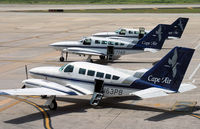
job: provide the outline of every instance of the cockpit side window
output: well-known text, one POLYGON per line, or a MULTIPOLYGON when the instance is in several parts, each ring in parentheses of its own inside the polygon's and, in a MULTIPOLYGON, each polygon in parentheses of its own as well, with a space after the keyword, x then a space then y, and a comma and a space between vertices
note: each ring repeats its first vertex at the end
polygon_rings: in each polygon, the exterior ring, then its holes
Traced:
POLYGON ((91 39, 90 38, 86 38, 83 42, 83 45, 91 45, 91 39))
POLYGON ((118 33, 121 35, 125 35, 126 34, 126 30, 124 29, 120 29, 122 30, 118 33))
POLYGON ((74 66, 72 65, 68 65, 64 70, 64 72, 73 72, 74 66))

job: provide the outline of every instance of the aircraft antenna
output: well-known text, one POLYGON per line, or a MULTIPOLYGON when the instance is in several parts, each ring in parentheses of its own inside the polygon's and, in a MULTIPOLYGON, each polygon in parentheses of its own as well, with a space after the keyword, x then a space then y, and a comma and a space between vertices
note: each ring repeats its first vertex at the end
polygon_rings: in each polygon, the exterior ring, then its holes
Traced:
POLYGON ((25 65, 25 67, 26 79, 28 79, 28 74, 27 65, 25 65))

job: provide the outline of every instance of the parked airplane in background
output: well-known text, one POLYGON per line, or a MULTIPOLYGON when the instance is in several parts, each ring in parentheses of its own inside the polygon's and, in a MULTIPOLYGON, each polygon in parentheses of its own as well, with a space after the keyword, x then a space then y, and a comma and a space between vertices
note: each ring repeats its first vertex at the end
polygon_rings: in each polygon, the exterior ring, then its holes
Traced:
POLYGON ((64 59, 63 54, 66 53, 66 61, 67 59, 68 53, 72 53, 80 55, 88 55, 88 57, 87 61, 92 61, 90 56, 98 56, 101 58, 100 59, 104 60, 107 55, 107 60, 111 60, 119 58, 122 55, 137 53, 146 51, 155 52, 161 49, 166 38, 167 38, 168 28, 169 25, 159 25, 156 27, 149 33, 144 37, 138 41, 134 43, 130 43, 130 42, 113 39, 98 37, 88 37, 83 39, 79 41, 69 41, 57 42, 49 45, 51 46, 57 50, 62 52, 61 53, 60 62, 64 61, 64 59))
MULTIPOLYGON (((126 38, 130 38, 126 40, 133 41, 137 41, 137 40, 142 38, 151 31, 144 30, 146 29, 142 27, 138 29, 127 29, 125 28, 119 29, 114 32, 102 32, 94 34, 91 36, 100 37, 116 37, 114 38, 119 37, 117 38, 122 37, 119 39, 126 38)), ((181 38, 183 32, 189 19, 190 18, 183 18, 181 17, 179 18, 171 24, 169 28, 168 39, 172 39, 181 38)))
POLYGON ((0 95, 46 95, 50 96, 45 104, 51 109, 57 109, 56 97, 57 95, 61 96, 68 95, 93 95, 89 103, 93 105, 98 105, 99 101, 104 97, 137 96, 143 99, 162 96, 166 96, 171 94, 188 91, 197 87, 193 85, 185 83, 186 84, 181 84, 185 73, 192 57, 194 52, 194 49, 178 47, 175 47, 164 57, 155 65, 149 70, 145 69, 138 70, 134 71, 114 68, 109 66, 100 65, 92 63, 86 62, 76 62, 70 63, 61 67, 42 67, 34 68, 29 71, 33 78, 37 79, 28 79, 23 81, 24 89, 16 89, 0 90, 0 95))

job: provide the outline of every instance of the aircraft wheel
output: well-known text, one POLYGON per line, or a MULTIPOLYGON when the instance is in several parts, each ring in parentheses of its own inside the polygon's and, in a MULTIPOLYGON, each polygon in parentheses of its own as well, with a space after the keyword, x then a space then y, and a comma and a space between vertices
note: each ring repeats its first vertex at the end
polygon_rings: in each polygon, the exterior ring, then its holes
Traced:
POLYGON ((90 62, 93 63, 93 61, 94 60, 90 59, 90 62))
POLYGON ((42 99, 47 98, 47 95, 41 95, 41 97, 42 99))
POLYGON ((56 100, 53 100, 49 106, 48 106, 50 110, 56 110, 57 108, 57 104, 56 100))
POLYGON ((60 57, 60 62, 63 62, 64 61, 64 57, 60 57))
POLYGON ((23 89, 27 87, 24 85, 20 88, 23 89))
POLYGON ((104 60, 105 58, 105 56, 99 56, 101 60, 104 60))

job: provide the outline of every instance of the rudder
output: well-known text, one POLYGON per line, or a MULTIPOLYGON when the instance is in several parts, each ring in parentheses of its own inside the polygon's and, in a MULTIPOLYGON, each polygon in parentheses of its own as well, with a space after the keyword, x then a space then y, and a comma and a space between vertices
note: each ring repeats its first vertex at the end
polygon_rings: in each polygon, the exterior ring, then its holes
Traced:
POLYGON ((137 42, 136 47, 145 48, 161 49, 163 45, 165 40, 167 39, 168 35, 168 29, 169 25, 160 24, 158 25, 151 31, 145 36, 137 42))
POLYGON ((151 87, 157 87, 171 90, 177 92, 179 88, 184 76, 189 64, 194 52, 194 49, 180 47, 176 47, 173 49, 165 56, 155 65, 149 70, 139 79, 134 82, 136 85, 137 83, 137 87, 143 87, 145 86, 146 88, 151 87))
POLYGON ((182 35, 189 19, 190 18, 183 18, 181 17, 179 18, 170 25, 168 36, 170 37, 174 37, 181 38, 182 35))

